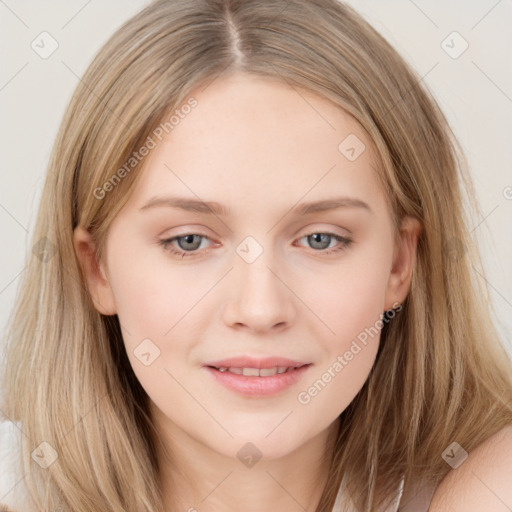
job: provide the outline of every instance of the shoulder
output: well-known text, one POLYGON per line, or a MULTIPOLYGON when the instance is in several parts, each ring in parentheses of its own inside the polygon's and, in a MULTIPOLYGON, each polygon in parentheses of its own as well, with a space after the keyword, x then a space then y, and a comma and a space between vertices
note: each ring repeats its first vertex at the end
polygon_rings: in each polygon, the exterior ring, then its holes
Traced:
POLYGON ((511 510, 512 504, 512 453, 512 425, 501 430, 489 438, 468 454, 467 459, 459 466, 449 472, 441 482, 434 492, 429 510, 431 512, 440 512, 448 510, 463 510, 467 512, 475 512, 483 510, 511 510))
POLYGON ((0 420, 0 511, 5 510, 19 512, 31 512, 29 493, 24 484, 24 475, 21 467, 20 450, 21 432, 18 424, 13 422, 0 420))

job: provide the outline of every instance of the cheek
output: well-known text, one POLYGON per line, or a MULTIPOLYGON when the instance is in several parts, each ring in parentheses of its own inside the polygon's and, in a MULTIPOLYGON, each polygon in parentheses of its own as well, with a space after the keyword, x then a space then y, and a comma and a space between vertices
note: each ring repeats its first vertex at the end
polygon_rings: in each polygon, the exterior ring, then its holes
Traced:
MULTIPOLYGON (((111 280, 118 316, 126 329, 128 337, 135 336, 162 338, 186 312, 187 299, 196 295, 195 286, 185 279, 176 264, 173 271, 171 264, 166 264, 165 259, 159 251, 164 249, 144 248, 138 249, 134 247, 126 251, 127 256, 117 255, 112 250, 111 280)), ((129 245, 120 240, 117 245, 125 248, 129 245)))
POLYGON ((156 377, 156 368, 162 369, 166 366, 163 362, 165 356, 173 345, 169 343, 174 333, 173 327, 186 312, 183 302, 182 283, 165 275, 165 269, 153 259, 153 251, 141 250, 129 246, 129 241, 119 239, 112 246, 110 268, 110 281, 114 296, 118 316, 127 353, 135 373, 144 387, 156 377), (115 250, 119 247, 123 248, 122 253, 115 250))
POLYGON ((371 286, 363 287, 359 281, 353 281, 354 287, 350 287, 351 282, 347 282, 346 293, 338 293, 336 302, 328 305, 331 314, 325 317, 332 332, 325 333, 327 329, 323 329, 323 337, 318 337, 324 356, 316 365, 313 373, 297 393, 297 402, 312 416, 332 421, 344 411, 364 385, 374 364, 378 350, 380 337, 382 299, 371 286))
POLYGON ((172 415, 168 397, 173 396, 173 401, 180 411, 190 405, 186 395, 174 379, 174 374, 180 383, 184 377, 175 371, 175 367, 182 367, 186 356, 187 344, 195 337, 187 313, 205 292, 192 287, 178 270, 170 271, 161 261, 157 262, 141 251, 141 253, 131 252, 130 258, 120 262, 112 273, 111 280, 115 298, 118 316, 122 329, 123 340, 130 363, 138 381, 154 402, 165 409, 167 414, 172 415))
POLYGON ((317 322, 317 338, 320 342, 325 356, 317 366, 315 373, 297 397, 298 402, 315 414, 333 419, 347 407, 364 385, 372 368, 378 351, 387 284, 391 262, 391 248, 387 252, 381 249, 380 257, 373 256, 376 252, 369 252, 368 256, 358 253, 336 272, 336 280, 319 279, 313 293, 308 295, 308 304, 315 304, 314 311, 323 322, 317 322))
POLYGON ((390 252, 380 248, 381 258, 372 256, 380 252, 375 249, 366 255, 360 251, 352 253, 339 267, 324 274, 317 275, 313 287, 310 283, 307 301, 314 313, 323 320, 325 325, 324 336, 330 346, 334 345, 341 350, 363 331, 376 323, 379 319, 384 310, 385 299, 391 264, 390 252))

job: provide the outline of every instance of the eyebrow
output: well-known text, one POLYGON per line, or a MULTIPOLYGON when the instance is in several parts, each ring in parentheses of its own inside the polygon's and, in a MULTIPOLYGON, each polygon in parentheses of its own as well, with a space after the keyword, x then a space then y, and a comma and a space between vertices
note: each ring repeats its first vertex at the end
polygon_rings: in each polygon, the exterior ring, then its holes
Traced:
MULTIPOLYGON (((160 197, 157 196, 150 199, 145 205, 140 208, 141 211, 152 209, 156 207, 167 207, 181 209, 186 211, 190 211, 221 216, 229 216, 230 212, 229 208, 215 201, 204 201, 183 197, 170 197, 172 196, 160 197)), ((360 199, 348 197, 337 197, 318 201, 301 203, 291 209, 292 214, 300 216, 304 216, 313 213, 334 210, 344 208, 360 208, 366 210, 370 213, 373 213, 369 205, 360 199)))

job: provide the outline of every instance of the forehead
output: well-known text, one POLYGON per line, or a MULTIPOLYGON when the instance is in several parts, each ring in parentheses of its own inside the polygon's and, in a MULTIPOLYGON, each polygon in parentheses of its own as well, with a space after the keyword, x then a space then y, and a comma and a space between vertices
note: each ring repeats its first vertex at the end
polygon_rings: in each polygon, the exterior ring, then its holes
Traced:
POLYGON ((141 178, 132 200, 138 203, 162 192, 193 195, 197 198, 208 198, 234 204, 243 200, 247 205, 260 199, 268 205, 277 204, 285 197, 292 200, 324 198, 328 193, 355 194, 366 196, 382 195, 376 174, 378 165, 375 151, 372 142, 358 122, 341 108, 309 91, 292 87, 283 82, 239 73, 223 78, 218 78, 206 86, 199 87, 189 94, 198 102, 156 146, 145 159, 141 178))

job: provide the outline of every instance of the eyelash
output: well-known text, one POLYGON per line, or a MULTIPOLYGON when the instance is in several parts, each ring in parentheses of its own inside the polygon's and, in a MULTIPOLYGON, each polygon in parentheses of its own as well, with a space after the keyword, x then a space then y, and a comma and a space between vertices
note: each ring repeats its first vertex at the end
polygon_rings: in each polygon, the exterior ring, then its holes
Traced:
MULTIPOLYGON (((170 245, 174 241, 192 235, 196 235, 205 239, 210 239, 206 235, 202 235, 198 233, 188 233, 183 235, 178 236, 167 239, 159 240, 159 245, 164 247, 164 249, 174 255, 183 257, 194 257, 199 256, 198 249, 191 251, 178 250, 170 245), (170 246, 174 248, 169 248, 170 246)), ((333 238, 342 244, 334 248, 313 251, 328 255, 340 252, 349 248, 353 241, 352 239, 335 234, 336 233, 317 231, 319 232, 314 232, 304 235, 301 239, 317 234, 327 235, 333 238)))

